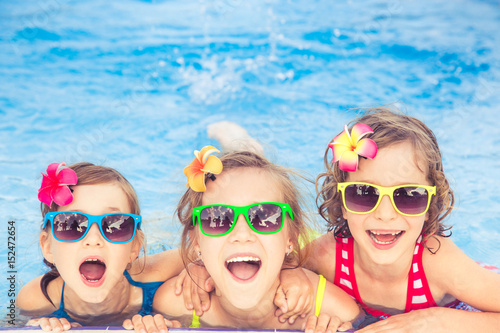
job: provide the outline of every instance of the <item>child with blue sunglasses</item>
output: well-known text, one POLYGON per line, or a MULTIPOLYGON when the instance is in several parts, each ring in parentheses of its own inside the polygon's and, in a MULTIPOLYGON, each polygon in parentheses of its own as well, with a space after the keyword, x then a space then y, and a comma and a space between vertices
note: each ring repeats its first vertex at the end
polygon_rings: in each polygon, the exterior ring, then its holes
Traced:
POLYGON ((301 199, 288 171, 251 152, 236 152, 224 155, 220 159, 206 158, 212 147, 207 147, 197 154, 198 160, 185 170, 190 187, 179 201, 177 212, 183 227, 181 251, 185 262, 204 266, 213 280, 216 289, 211 294, 211 306, 200 317, 183 307, 181 297, 175 294, 175 278, 165 282, 154 296, 153 309, 160 314, 153 316, 136 316, 124 323, 124 327, 140 332, 145 331, 152 332, 167 331, 163 316, 181 321, 182 325, 194 328, 203 327, 223 327, 251 329, 303 329, 320 332, 350 329, 363 314, 354 300, 339 288, 311 271, 303 271, 307 283, 315 293, 313 300, 315 305, 306 318, 299 318, 292 324, 280 321, 275 314, 277 308, 273 301, 280 282, 280 272, 299 267, 305 260, 307 256, 300 246, 299 239, 305 240, 309 237, 305 215, 301 208, 301 199), (205 172, 211 173, 211 177, 205 178, 205 172))
MULTIPOLYGON (((117 325, 137 312, 146 315, 151 313, 154 294, 162 282, 183 270, 178 249, 152 256, 138 258, 141 249, 145 243, 137 195, 128 181, 114 169, 87 163, 78 163, 63 169, 63 164, 52 163, 48 168, 39 191, 39 198, 42 202, 43 228, 39 239, 45 262, 51 269, 48 273, 31 281, 20 290, 16 301, 23 314, 40 317, 29 321, 28 325, 39 326, 45 331, 55 330, 60 331, 83 325, 117 325)), ((165 325, 174 326, 178 324, 166 321, 165 325)))
POLYGON ((340 287, 358 301, 368 313, 382 320, 363 328, 358 332, 492 332, 500 329, 500 274, 482 267, 464 254, 448 237, 443 221, 453 209, 454 196, 443 170, 441 154, 435 136, 427 126, 415 118, 384 108, 377 108, 368 111, 333 139, 325 154, 326 171, 317 178, 319 213, 328 222, 329 232, 309 244, 313 254, 305 265, 340 287), (334 159, 330 159, 330 148, 334 159))

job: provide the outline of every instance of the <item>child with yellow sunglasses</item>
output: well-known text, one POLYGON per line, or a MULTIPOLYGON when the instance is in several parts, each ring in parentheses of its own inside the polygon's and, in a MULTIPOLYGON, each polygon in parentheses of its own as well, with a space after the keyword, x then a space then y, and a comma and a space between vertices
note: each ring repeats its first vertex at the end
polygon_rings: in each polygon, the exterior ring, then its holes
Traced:
POLYGON ((443 170, 441 155, 435 136, 429 128, 417 119, 385 108, 376 108, 368 111, 332 140, 325 154, 326 171, 317 177, 319 213, 328 223, 330 232, 321 236, 309 245, 313 252, 306 266, 340 287, 358 301, 368 313, 382 320, 364 328, 358 332, 443 332, 496 332, 500 326, 500 274, 483 268, 463 253, 448 237, 447 227, 442 223, 454 206, 454 196, 443 170), (333 152, 333 161, 329 156, 330 147, 333 152))

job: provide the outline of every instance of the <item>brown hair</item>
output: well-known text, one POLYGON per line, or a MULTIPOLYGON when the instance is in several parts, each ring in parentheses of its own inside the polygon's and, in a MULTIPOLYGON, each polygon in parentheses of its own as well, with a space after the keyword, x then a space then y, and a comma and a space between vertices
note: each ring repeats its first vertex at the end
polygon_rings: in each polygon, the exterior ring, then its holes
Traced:
MULTIPOLYGON (((301 207, 303 203, 302 197, 293 182, 291 176, 301 177, 300 175, 286 168, 277 165, 271 162, 264 157, 252 152, 247 151, 231 152, 220 157, 223 167, 223 172, 239 168, 257 168, 268 172, 275 181, 279 189, 283 196, 283 202, 288 203, 293 211, 293 219, 288 219, 289 232, 293 243, 294 250, 285 259, 284 266, 289 267, 296 267, 303 264, 307 256, 305 250, 300 248, 300 244, 307 244, 309 239, 308 231, 305 214, 301 207)), ((196 192, 189 188, 180 199, 176 210, 179 220, 184 227, 182 234, 181 252, 184 264, 196 261, 196 255, 194 252, 192 242, 189 237, 190 232, 194 229, 192 213, 194 207, 202 206, 203 192, 196 192)))
MULTIPOLYGON (((126 178, 113 168, 95 165, 91 163, 81 162, 68 166, 68 168, 74 170, 78 178, 78 183, 73 186, 84 185, 91 185, 115 183, 119 185, 126 195, 130 209, 130 213, 133 214, 140 215, 140 208, 137 195, 131 184, 126 179, 126 178)), ((44 262, 51 270, 42 277, 40 284, 42 292, 49 301, 53 304, 47 292, 47 287, 50 282, 59 276, 56 266, 44 259, 44 262)), ((57 211, 60 206, 53 202, 50 207, 46 203, 41 203, 41 210, 44 221, 45 219, 45 215, 50 212, 57 211)), ((139 241, 143 249, 145 249, 145 238, 142 230, 137 230, 135 240, 139 241)), ((50 226, 49 223, 44 230, 49 233, 50 226)))
MULTIPOLYGON (((363 123, 371 127, 374 133, 365 136, 374 140, 379 150, 403 142, 411 142, 417 159, 427 162, 427 169, 422 171, 426 174, 429 182, 437 187, 437 193, 432 199, 428 212, 428 218, 424 224, 423 231, 425 240, 434 235, 444 235, 443 233, 451 228, 444 225, 443 221, 452 210, 454 203, 454 194, 444 173, 441 154, 435 135, 424 123, 417 119, 403 114, 399 111, 390 109, 386 107, 370 108, 358 118, 350 123, 349 132, 355 123, 363 123)), ((316 182, 317 196, 316 201, 318 205, 320 215, 328 222, 330 231, 334 231, 335 236, 346 237, 351 236, 347 222, 343 217, 342 210, 342 199, 340 194, 337 190, 337 183, 346 181, 348 173, 339 169, 338 162, 332 164, 328 157, 329 149, 328 147, 324 156, 326 171, 318 175, 316 182)))

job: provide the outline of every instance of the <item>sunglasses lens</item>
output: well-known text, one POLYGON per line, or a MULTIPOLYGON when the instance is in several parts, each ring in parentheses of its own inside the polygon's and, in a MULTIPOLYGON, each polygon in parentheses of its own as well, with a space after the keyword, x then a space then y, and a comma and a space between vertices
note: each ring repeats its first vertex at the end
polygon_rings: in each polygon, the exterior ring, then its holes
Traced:
POLYGON ((231 227, 234 220, 234 211, 230 207, 218 206, 211 206, 203 209, 200 213, 200 220, 199 222, 203 231, 208 235, 221 235, 227 232, 231 227))
POLYGON ((87 229, 88 225, 88 221, 87 217, 81 214, 75 213, 60 213, 55 216, 53 220, 53 232, 56 238, 63 241, 73 241, 77 240, 84 235, 87 229))
POLYGON ((426 211, 428 202, 429 195, 428 191, 424 188, 420 187, 402 187, 395 190, 393 196, 394 202, 396 206, 402 213, 412 215, 422 214, 426 211))
POLYGON ((364 213, 369 211, 374 208, 378 201, 379 197, 379 193, 378 189, 372 186, 363 184, 351 184, 346 187, 344 191, 345 202, 346 208, 354 212, 364 213))
POLYGON ((122 243, 123 242, 127 242, 131 240, 134 234, 135 228, 135 222, 133 217, 128 215, 122 214, 114 214, 112 215, 108 215, 104 217, 101 222, 101 226, 105 237, 110 241, 122 243))
POLYGON ((283 221, 283 213, 281 207, 277 205, 273 204, 262 204, 251 207, 248 212, 250 222, 256 231, 263 233, 273 233, 278 231, 281 229, 283 221))

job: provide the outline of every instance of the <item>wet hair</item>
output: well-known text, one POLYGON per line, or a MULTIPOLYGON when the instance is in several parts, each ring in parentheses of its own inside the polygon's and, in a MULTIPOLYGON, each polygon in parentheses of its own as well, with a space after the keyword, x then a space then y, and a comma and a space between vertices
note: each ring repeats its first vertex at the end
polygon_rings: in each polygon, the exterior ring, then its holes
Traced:
MULTIPOLYGON (((432 198, 428 213, 428 217, 423 226, 424 241, 435 235, 445 236, 445 232, 451 229, 442 222, 450 213, 454 205, 454 194, 444 173, 441 153, 434 133, 421 121, 413 117, 405 115, 399 111, 384 107, 367 109, 361 116, 350 123, 349 132, 356 123, 363 123, 371 127, 374 133, 365 136, 374 140, 379 149, 405 142, 410 142, 415 153, 415 160, 427 163, 425 169, 420 171, 425 173, 429 182, 437 187, 437 193, 432 198)), ((340 170, 337 162, 332 164, 329 154, 329 147, 324 154, 325 172, 319 174, 316 180, 317 196, 316 200, 320 215, 327 221, 329 230, 334 232, 336 237, 347 237, 351 236, 347 221, 343 218, 341 193, 337 191, 337 183, 346 181, 348 177, 348 172, 340 170)), ((419 168, 421 163, 416 163, 419 168)))
MULTIPOLYGON (((309 240, 309 230, 307 226, 305 213, 302 208, 303 204, 302 196, 291 179, 301 177, 299 174, 271 162, 264 157, 249 151, 239 151, 222 155, 220 159, 223 166, 223 173, 230 170, 248 168, 254 168, 265 171, 271 176, 282 195, 283 202, 288 203, 293 211, 293 219, 287 218, 288 227, 294 250, 290 254, 285 257, 283 268, 289 268, 301 266, 305 261, 307 257, 306 250, 302 249, 300 244, 307 244, 309 240)), ((185 267, 189 263, 197 263, 197 257, 190 235, 194 228, 199 228, 197 225, 193 226, 193 220, 192 213, 194 208, 202 205, 203 192, 196 192, 189 188, 180 199, 176 211, 179 220, 183 226, 183 230, 181 238, 181 254, 185 267)), ((210 181, 208 176, 205 181, 210 181)))
MULTIPOLYGON (((119 185, 126 195, 131 214, 140 215, 140 208, 138 198, 134 189, 124 176, 114 169, 108 167, 100 166, 85 162, 81 162, 68 166, 68 168, 74 170, 78 178, 78 183, 73 186, 84 185, 111 184, 115 184, 119 185)), ((54 305, 47 292, 47 288, 49 283, 60 275, 55 265, 44 259, 44 263, 51 269, 41 279, 40 284, 42 292, 47 299, 54 305)), ((53 202, 50 207, 46 203, 41 203, 41 210, 44 221, 47 213, 59 210, 59 206, 53 202)), ((133 241, 138 241, 145 250, 145 238, 142 230, 137 230, 136 235, 133 241)), ((50 236, 50 223, 44 229, 50 236)))

